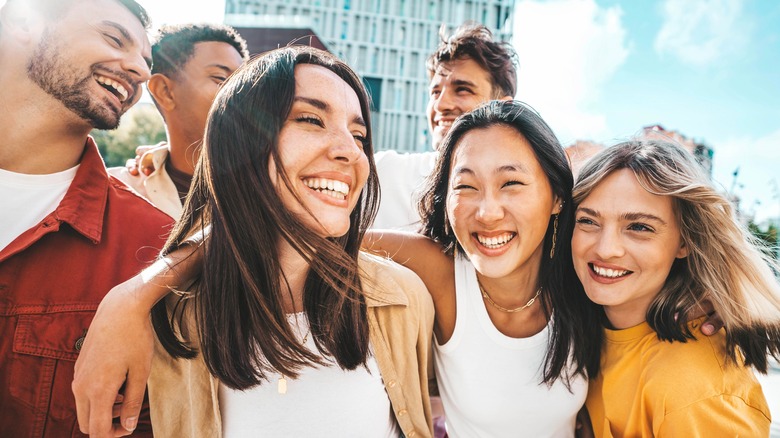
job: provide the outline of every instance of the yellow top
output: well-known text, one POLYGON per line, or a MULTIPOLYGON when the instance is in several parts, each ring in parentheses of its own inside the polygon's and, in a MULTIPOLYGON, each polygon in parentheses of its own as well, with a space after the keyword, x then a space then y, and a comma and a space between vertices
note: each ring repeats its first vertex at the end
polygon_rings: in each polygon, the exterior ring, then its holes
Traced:
POLYGON ((602 352, 602 367, 599 377, 591 381, 586 403, 596 437, 768 437, 771 420, 769 408, 761 388, 751 369, 727 361, 724 331, 708 338, 697 329, 702 320, 694 320, 688 324, 696 339, 685 343, 660 341, 647 322, 625 330, 605 330, 605 342, 602 352))

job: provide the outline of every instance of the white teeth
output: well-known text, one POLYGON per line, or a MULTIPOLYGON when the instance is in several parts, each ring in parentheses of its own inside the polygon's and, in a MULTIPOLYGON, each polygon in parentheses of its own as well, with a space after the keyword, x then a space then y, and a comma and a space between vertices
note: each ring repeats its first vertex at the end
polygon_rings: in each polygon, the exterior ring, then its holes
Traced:
POLYGON ((114 89, 121 96, 120 101, 124 102, 128 96, 128 92, 124 86, 117 82, 109 78, 97 75, 93 75, 96 81, 102 84, 110 87, 114 89))
POLYGON ((310 188, 337 199, 345 199, 349 192, 349 185, 341 181, 322 178, 307 178, 302 181, 310 188))
POLYGON ((616 270, 605 268, 599 267, 591 264, 593 270, 600 276, 611 278, 617 278, 626 275, 632 271, 626 270, 616 270))
POLYGON ((452 125, 452 121, 449 121, 441 120, 437 122, 438 124, 438 126, 447 127, 451 127, 452 125))
POLYGON ((480 243, 485 246, 491 249, 495 249, 504 245, 514 238, 515 234, 513 233, 507 233, 497 236, 489 237, 485 237, 477 234, 477 238, 480 243))

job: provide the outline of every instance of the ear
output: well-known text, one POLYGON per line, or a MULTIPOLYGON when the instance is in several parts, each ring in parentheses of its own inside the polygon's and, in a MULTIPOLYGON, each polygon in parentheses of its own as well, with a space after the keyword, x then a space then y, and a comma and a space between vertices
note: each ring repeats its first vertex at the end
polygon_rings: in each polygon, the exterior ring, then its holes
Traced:
POLYGON ((147 86, 150 93, 159 106, 166 111, 172 111, 176 106, 174 95, 174 82, 165 75, 158 73, 152 75, 148 82, 147 86))
POLYGON ((680 247, 676 255, 676 258, 680 259, 685 258, 689 255, 689 250, 685 242, 681 242, 680 247))
POLYGON ((559 196, 554 196, 553 201, 554 202, 553 207, 551 213, 551 215, 559 214, 562 210, 563 206, 564 203, 559 196))

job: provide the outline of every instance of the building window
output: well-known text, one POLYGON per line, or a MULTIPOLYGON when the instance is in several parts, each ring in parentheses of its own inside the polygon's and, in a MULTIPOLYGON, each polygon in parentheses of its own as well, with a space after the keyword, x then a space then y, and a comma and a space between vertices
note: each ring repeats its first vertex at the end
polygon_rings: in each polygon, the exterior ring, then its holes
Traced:
POLYGON ((371 111, 379 111, 381 107, 382 95, 382 78, 369 77, 365 76, 367 77, 363 77, 363 82, 369 95, 371 102, 371 111))

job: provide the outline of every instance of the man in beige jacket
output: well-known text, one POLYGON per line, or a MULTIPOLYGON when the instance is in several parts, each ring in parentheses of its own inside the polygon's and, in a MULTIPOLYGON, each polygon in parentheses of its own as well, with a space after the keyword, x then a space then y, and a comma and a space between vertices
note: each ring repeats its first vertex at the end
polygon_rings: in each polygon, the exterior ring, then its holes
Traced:
POLYGON ((167 142, 161 143, 148 152, 155 170, 149 173, 132 173, 125 167, 110 168, 109 172, 127 184, 173 218, 179 219, 199 155, 209 109, 221 85, 248 57, 245 40, 233 29, 225 25, 201 24, 191 25, 166 26, 160 29, 152 47, 153 67, 148 89, 166 124, 167 142))

